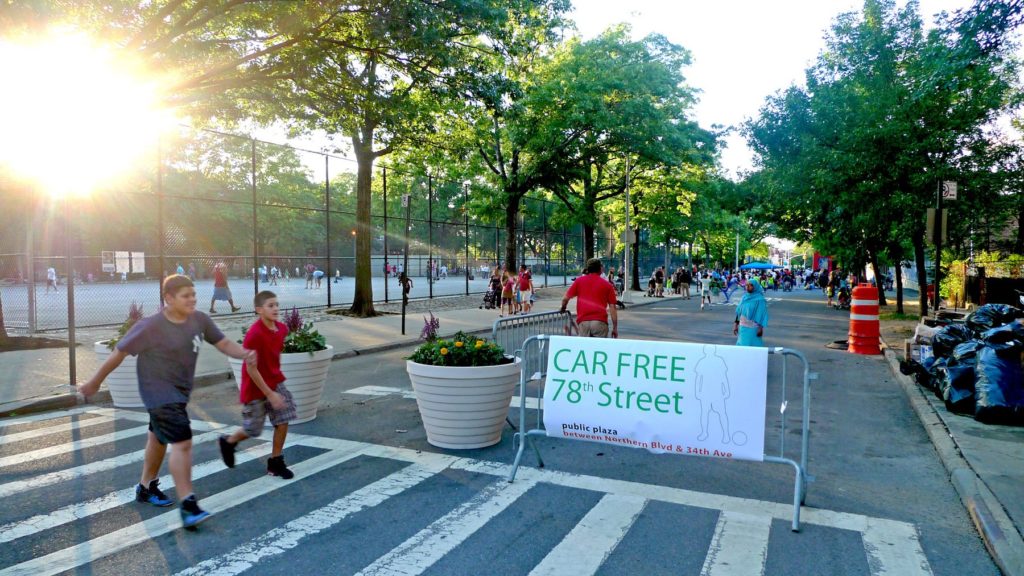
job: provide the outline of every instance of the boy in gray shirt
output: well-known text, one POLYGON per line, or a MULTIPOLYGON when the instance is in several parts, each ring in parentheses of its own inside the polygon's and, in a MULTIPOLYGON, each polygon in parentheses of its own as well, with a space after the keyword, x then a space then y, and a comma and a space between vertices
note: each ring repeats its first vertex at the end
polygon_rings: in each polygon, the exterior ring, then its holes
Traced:
POLYGON ((169 467, 178 495, 183 495, 180 511, 184 527, 191 529, 209 517, 209 513, 199 508, 191 483, 192 451, 192 433, 186 408, 193 385, 197 357, 203 341, 209 342, 226 355, 255 364, 255 353, 247 350, 225 336, 207 315, 196 311, 196 293, 193 282, 185 275, 171 275, 164 280, 162 288, 164 307, 161 312, 140 321, 120 340, 112 354, 88 381, 78 386, 78 390, 85 398, 95 394, 103 380, 129 355, 138 355, 137 368, 140 395, 151 417, 140 483, 136 487, 137 501, 163 507, 174 503, 159 488, 157 479, 168 445, 172 446, 169 467))

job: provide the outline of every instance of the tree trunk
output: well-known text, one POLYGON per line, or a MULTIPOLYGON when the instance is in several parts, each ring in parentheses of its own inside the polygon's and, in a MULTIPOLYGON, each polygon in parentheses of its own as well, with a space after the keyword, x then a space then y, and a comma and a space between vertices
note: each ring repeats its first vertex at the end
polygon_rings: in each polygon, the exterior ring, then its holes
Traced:
POLYGON ((375 158, 372 148, 372 131, 369 138, 352 138, 357 161, 357 190, 356 224, 357 228, 356 245, 355 291, 350 312, 361 317, 370 317, 376 315, 373 304, 371 257, 371 199, 372 171, 375 158))
POLYGON ((594 226, 584 223, 583 226, 584 254, 584 261, 588 260, 595 257, 595 230, 594 226))
POLYGON ((927 296, 927 276, 925 266, 925 253, 924 236, 923 231, 916 231, 919 233, 914 234, 912 242, 914 247, 915 257, 915 263, 917 267, 917 279, 919 287, 919 304, 922 318, 928 315, 927 296))
POLYGON ((517 192, 515 193, 507 193, 508 203, 506 207, 505 218, 506 245, 505 256, 505 269, 511 272, 516 270, 517 252, 517 244, 516 240, 518 217, 522 196, 517 192))
POLYGON ((904 314, 903 299, 903 284, 902 267, 898 259, 895 268, 896 299, 897 305, 897 314, 904 314))

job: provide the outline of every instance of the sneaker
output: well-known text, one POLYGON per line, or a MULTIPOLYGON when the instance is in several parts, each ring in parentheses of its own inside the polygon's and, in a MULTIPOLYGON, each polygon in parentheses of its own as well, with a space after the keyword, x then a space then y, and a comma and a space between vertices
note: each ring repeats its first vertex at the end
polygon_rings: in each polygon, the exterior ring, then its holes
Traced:
POLYGON ((235 464, 235 452, 238 445, 230 443, 226 435, 221 435, 218 440, 221 456, 224 463, 228 468, 234 468, 235 464))
POLYGON ((209 314, 215 314, 217 313, 216 310, 211 308, 209 311, 209 314))
POLYGON ((268 459, 267 466, 268 475, 278 476, 284 479, 291 479, 294 477, 294 473, 286 467, 283 456, 272 457, 268 459))
POLYGON ((138 483, 135 489, 136 495, 136 501, 144 503, 148 503, 155 506, 162 507, 170 506, 174 501, 160 490, 158 486, 159 480, 154 478, 149 484, 148 488, 138 483))
POLYGON ((236 312, 242 309, 241 308, 241 307, 233 307, 231 308, 232 312, 236 312))
POLYGON ((199 508, 196 496, 192 495, 181 502, 180 512, 184 528, 192 528, 210 517, 211 514, 199 508))

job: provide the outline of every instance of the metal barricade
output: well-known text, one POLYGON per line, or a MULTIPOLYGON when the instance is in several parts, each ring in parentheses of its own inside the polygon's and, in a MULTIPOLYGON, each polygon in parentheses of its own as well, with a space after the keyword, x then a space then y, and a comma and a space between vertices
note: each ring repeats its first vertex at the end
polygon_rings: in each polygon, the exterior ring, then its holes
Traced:
POLYGON ((500 318, 493 323, 492 330, 492 341, 503 347, 507 354, 519 356, 525 341, 531 337, 541 335, 573 335, 578 331, 571 313, 567 311, 550 311, 500 318))
MULTIPOLYGON (((775 347, 768 350, 770 355, 782 356, 782 383, 780 392, 781 400, 779 404, 779 450, 776 456, 765 451, 763 461, 791 465, 795 470, 792 531, 799 532, 800 506, 805 502, 808 483, 814 482, 814 476, 808 473, 808 460, 810 429, 810 381, 817 379, 817 373, 812 373, 805 356, 797 350, 775 347), (787 424, 786 412, 788 405, 786 394, 787 376, 787 358, 791 356, 799 359, 803 367, 802 373, 803 379, 801 417, 801 440, 798 460, 787 457, 785 451, 787 424)), ((519 355, 523 361, 520 379, 520 408, 519 427, 513 438, 513 446, 516 451, 515 459, 509 472, 508 481, 513 482, 528 443, 536 455, 539 467, 545 467, 540 452, 532 438, 534 436, 547 436, 542 417, 543 401, 549 339, 547 335, 530 336, 524 343, 519 355), (527 413, 528 384, 535 379, 541 383, 535 389, 536 401, 536 419, 532 422, 534 428, 528 428, 527 413)))

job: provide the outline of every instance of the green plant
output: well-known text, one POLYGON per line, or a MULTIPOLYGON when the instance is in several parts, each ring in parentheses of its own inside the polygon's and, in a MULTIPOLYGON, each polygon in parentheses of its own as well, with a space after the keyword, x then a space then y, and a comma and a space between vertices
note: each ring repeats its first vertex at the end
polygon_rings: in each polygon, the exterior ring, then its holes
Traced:
POLYGON ((460 331, 448 339, 437 339, 426 342, 419 347, 408 359, 414 362, 427 365, 464 367, 475 366, 490 366, 511 363, 512 359, 506 356, 502 347, 483 338, 460 331))
MULTIPOLYGON (((289 331, 284 342, 282 353, 311 353, 327 349, 325 337, 315 330, 312 322, 304 323, 297 309, 293 307, 291 311, 286 314, 283 321, 289 331)), ((243 338, 238 340, 239 345, 243 343, 247 328, 242 328, 242 334, 243 338)))
POLYGON ((144 317, 142 307, 133 301, 129 309, 127 318, 123 324, 119 327, 117 335, 106 342, 106 345, 109 350, 114 350, 117 344, 137 322, 144 317))

